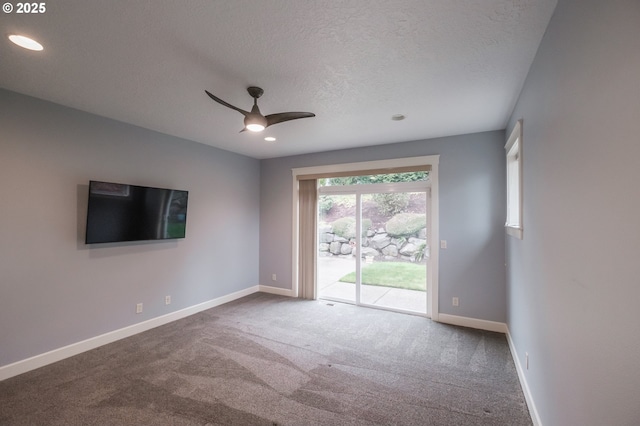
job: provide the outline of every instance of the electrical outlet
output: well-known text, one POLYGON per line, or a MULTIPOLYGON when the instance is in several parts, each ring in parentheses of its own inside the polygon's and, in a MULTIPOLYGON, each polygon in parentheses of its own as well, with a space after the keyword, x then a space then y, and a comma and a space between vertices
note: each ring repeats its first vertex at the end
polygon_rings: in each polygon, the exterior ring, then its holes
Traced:
POLYGON ((167 305, 171 304, 171 297, 172 296, 168 295, 166 296, 165 297, 165 304, 167 305))
POLYGON ((457 297, 453 297, 452 300, 452 306, 457 306, 455 307, 459 306, 459 298, 457 297))
POLYGON ((143 303, 138 303, 136 306, 136 313, 139 314, 143 312, 143 303))
POLYGON ((272 281, 277 281, 277 276, 274 272, 274 274, 272 274, 272 281))
POLYGON ((447 242, 446 240, 442 240, 441 239, 440 244, 441 249, 447 249, 447 242))

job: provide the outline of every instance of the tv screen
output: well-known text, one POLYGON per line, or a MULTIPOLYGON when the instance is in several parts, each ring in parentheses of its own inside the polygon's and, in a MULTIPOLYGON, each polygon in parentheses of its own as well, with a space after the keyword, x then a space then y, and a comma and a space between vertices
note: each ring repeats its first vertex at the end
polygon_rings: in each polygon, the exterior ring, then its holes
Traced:
POLYGON ((108 182, 90 181, 89 190, 85 244, 116 242, 172 239, 185 238, 186 232, 186 226, 188 191, 148 187, 108 182))

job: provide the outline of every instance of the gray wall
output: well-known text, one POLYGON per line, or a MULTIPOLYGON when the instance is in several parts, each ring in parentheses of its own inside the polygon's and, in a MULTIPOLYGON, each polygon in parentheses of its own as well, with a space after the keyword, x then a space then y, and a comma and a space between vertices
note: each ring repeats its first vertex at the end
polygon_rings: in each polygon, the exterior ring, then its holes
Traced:
POLYGON ((524 188, 524 240, 507 239, 508 281, 508 325, 521 363, 528 350, 531 364, 526 376, 543 425, 640 425, 640 408, 638 392, 640 388, 640 277, 638 265, 640 250, 640 200, 638 182, 640 159, 640 3, 636 0, 560 0, 532 67, 509 125, 510 130, 517 119, 524 118, 523 152, 524 188))
POLYGON ((0 337, 0 366, 253 286, 258 285, 258 247, 255 243, 259 230, 259 161, 246 157, 128 125, 0 89, 0 337), (86 246, 83 241, 89 179, 184 189, 190 191, 186 239, 162 242, 128 243, 86 246), (144 313, 135 315, 135 304, 144 302, 144 313), (164 306, 164 295, 172 295, 172 305, 164 306), (230 242, 222 246, 218 241, 226 239, 230 242))
POLYGON ((439 312, 481 319, 502 322, 506 321, 504 250, 505 188, 504 131, 483 133, 427 140, 264 160, 261 164, 260 284, 291 289, 292 225, 292 168, 440 154, 440 238, 448 240, 448 249, 440 252, 439 312), (460 306, 454 309, 450 303, 453 296, 460 297, 460 306), (270 279, 274 272, 279 279, 276 283, 270 279))

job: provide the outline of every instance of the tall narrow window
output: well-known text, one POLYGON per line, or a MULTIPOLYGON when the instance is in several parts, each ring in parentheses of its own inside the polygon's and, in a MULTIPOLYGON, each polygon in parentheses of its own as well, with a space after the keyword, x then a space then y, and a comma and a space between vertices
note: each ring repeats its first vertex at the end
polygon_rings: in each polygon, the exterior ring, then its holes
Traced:
POLYGON ((506 154, 507 188, 507 208, 505 228, 507 233, 522 240, 523 235, 522 216, 522 120, 518 120, 505 146, 506 154))

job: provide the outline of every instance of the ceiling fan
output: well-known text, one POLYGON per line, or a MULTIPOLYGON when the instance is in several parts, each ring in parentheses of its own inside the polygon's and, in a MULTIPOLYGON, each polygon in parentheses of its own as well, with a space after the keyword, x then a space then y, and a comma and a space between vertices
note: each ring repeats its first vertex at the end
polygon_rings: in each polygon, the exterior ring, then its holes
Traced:
POLYGON ((286 112, 267 115, 262 115, 257 105, 257 99, 265 92, 261 88, 252 86, 247 88, 249 95, 254 98, 254 104, 250 112, 243 110, 228 103, 210 93, 209 91, 205 90, 206 94, 212 99, 220 104, 237 111, 245 116, 244 122, 245 126, 240 132, 247 130, 254 132, 259 132, 272 125, 296 119, 311 117, 315 117, 315 113, 305 112, 286 112))

